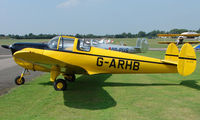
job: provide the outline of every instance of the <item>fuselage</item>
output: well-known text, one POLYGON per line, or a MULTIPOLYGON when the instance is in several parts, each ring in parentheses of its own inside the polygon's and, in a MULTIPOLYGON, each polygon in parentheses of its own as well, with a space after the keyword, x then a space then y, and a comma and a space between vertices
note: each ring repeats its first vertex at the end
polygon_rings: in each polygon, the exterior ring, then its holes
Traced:
POLYGON ((39 71, 43 71, 48 72, 52 70, 52 66, 58 66, 60 69, 61 73, 87 74, 102 74, 106 73, 115 74, 119 74, 142 73, 177 73, 177 66, 173 64, 163 62, 159 59, 141 56, 139 55, 131 54, 120 52, 93 47, 92 48, 91 46, 89 51, 84 51, 79 49, 78 44, 78 40, 77 38, 74 42, 74 47, 73 45, 72 51, 56 49, 57 50, 53 50, 44 46, 44 48, 36 48, 32 47, 32 48, 29 47, 19 50, 13 54, 13 58, 14 58, 16 63, 25 68, 28 69, 39 71))

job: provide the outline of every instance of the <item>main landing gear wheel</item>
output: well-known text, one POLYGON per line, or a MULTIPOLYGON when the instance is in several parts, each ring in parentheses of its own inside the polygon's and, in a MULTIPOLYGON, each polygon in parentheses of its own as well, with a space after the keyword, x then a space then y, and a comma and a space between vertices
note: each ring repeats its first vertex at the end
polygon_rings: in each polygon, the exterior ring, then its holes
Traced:
POLYGON ((62 91, 66 90, 67 86, 67 84, 65 80, 61 79, 57 79, 56 81, 55 79, 54 85, 54 89, 57 91, 62 91))
POLYGON ((64 74, 64 79, 70 82, 75 82, 76 77, 75 74, 66 74, 65 76, 64 74))
POLYGON ((25 83, 25 81, 24 77, 18 76, 15 78, 15 84, 17 85, 21 85, 25 83))

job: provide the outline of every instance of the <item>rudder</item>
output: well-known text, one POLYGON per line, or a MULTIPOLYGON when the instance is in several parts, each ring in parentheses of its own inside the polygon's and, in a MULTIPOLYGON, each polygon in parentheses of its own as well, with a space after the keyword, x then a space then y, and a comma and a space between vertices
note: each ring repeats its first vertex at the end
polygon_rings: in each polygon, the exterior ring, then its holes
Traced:
POLYGON ((195 71, 196 67, 196 56, 195 51, 192 46, 188 43, 186 43, 182 46, 178 59, 178 64, 177 68, 180 75, 185 76, 189 75, 195 71))
POLYGON ((179 51, 177 47, 174 43, 170 43, 168 46, 167 51, 166 49, 165 60, 169 61, 178 62, 179 51))

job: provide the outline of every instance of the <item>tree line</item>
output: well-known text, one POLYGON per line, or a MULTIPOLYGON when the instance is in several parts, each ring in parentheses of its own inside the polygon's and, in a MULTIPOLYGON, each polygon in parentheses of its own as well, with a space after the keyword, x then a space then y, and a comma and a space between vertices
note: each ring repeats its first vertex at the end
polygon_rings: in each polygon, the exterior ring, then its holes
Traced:
MULTIPOLYGON (((152 31, 147 33, 143 31, 139 31, 137 34, 129 33, 124 32, 120 34, 110 35, 109 34, 103 35, 86 34, 66 35, 69 36, 73 36, 79 38, 135 38, 142 37, 153 38, 157 37, 157 34, 180 34, 184 32, 195 32, 200 33, 200 27, 199 29, 195 31, 196 30, 179 29, 173 29, 169 31, 165 31, 155 30, 152 31)), ((50 39, 58 35, 59 34, 40 34, 36 35, 32 33, 28 33, 30 34, 21 35, 17 35, 11 34, 8 35, 0 34, 0 38, 4 38, 7 37, 5 38, 22 39, 50 39)))

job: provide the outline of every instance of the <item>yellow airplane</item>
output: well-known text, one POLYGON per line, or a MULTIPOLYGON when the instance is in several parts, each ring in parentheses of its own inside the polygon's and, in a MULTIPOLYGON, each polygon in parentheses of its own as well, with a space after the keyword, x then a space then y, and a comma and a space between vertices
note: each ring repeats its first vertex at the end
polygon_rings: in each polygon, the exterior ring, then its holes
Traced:
POLYGON ((178 73, 183 76, 189 75, 195 70, 196 66, 196 55, 194 50, 192 46, 188 43, 184 44, 180 52, 174 43, 169 44, 164 60, 148 57, 132 54, 103 49, 89 46, 79 39, 74 37, 66 36, 58 36, 50 40, 48 44, 40 43, 15 43, 9 46, 5 45, 1 46, 5 48, 11 49, 14 59, 17 64, 25 69, 20 76, 16 76, 15 83, 19 85, 24 84, 25 80, 23 76, 25 75, 28 70, 50 72, 50 81, 54 82, 54 86, 55 90, 62 91, 67 88, 67 81, 75 82, 75 74, 86 74, 90 75, 97 74, 121 74, 156 73, 178 73), (56 79, 60 74, 63 75, 64 79, 56 79))
POLYGON ((158 41, 159 44, 168 44, 173 43, 177 44, 177 45, 186 43, 193 44, 199 44, 200 42, 200 41, 187 41, 183 42, 184 38, 186 37, 190 38, 199 37, 200 35, 200 34, 157 34, 158 37, 178 37, 177 41, 158 41))

